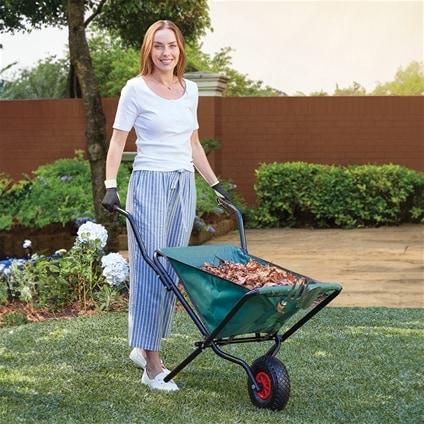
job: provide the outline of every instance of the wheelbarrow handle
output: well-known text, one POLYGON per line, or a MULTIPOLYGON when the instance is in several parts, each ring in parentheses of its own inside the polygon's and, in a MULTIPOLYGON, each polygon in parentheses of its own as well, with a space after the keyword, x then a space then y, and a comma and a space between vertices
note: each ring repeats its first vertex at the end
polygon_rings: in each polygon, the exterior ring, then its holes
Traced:
POLYGON ((222 206, 226 208, 230 209, 235 213, 239 232, 241 249, 244 253, 248 253, 247 249, 247 245, 244 226, 243 217, 241 211, 232 203, 225 199, 217 197, 217 203, 222 206))
MULTIPOLYGON (((140 236, 135 222, 133 217, 130 213, 116 205, 113 206, 113 211, 119 214, 124 216, 129 222, 138 245, 140 249, 142 255, 146 262, 156 271, 156 266, 153 261, 148 255, 143 241, 140 236)), ((244 228, 243 217, 240 210, 230 202, 221 198, 217 198, 217 203, 226 208, 231 209, 236 215, 239 232, 241 248, 242 251, 247 254, 248 253, 245 232, 244 228)))
POLYGON ((143 241, 138 231, 134 218, 130 213, 114 204, 113 211, 119 214, 124 216, 129 222, 143 258, 153 270, 154 270, 158 273, 156 265, 153 260, 153 259, 148 256, 147 250, 143 241))

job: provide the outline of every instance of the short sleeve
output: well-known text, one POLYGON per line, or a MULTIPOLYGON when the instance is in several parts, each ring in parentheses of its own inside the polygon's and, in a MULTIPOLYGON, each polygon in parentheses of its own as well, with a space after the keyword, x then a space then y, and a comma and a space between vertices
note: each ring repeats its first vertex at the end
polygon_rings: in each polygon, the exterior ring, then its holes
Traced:
POLYGON ((194 130, 200 129, 199 128, 198 119, 198 115, 197 113, 198 109, 198 105, 199 95, 198 88, 197 84, 194 83, 194 95, 193 106, 194 124, 194 130))
POLYGON ((128 83, 122 88, 121 95, 119 100, 113 128, 125 131, 130 131, 133 127, 138 114, 138 110, 136 102, 136 97, 134 87, 130 82, 126 82, 128 83))

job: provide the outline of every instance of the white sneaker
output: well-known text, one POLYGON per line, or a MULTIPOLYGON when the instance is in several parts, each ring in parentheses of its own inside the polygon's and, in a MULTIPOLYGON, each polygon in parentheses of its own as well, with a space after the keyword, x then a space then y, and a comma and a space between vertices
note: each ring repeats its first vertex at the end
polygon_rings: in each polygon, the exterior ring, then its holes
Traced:
POLYGON ((135 348, 133 348, 129 356, 129 357, 138 367, 143 369, 144 370, 146 366, 146 360, 143 355, 141 349, 135 348))
POLYGON ((171 380, 167 382, 164 381, 164 379, 169 372, 163 372, 158 374, 155 378, 151 379, 148 376, 146 371, 144 371, 142 378, 142 383, 148 386, 153 389, 165 391, 178 391, 179 389, 178 387, 173 380, 171 380))
MULTIPOLYGON (((129 357, 134 363, 136 365, 140 368, 144 370, 146 366, 146 360, 143 355, 141 349, 137 348, 133 348, 129 356, 129 357)), ((163 362, 162 365, 163 371, 168 373, 171 372, 167 369, 163 367, 163 362)))

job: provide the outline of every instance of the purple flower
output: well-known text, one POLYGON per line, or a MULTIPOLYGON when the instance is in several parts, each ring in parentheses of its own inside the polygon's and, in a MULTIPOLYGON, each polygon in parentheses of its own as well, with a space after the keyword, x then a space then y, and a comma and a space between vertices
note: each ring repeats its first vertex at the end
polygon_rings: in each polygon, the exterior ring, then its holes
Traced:
POLYGON ((216 229, 212 226, 210 224, 207 228, 207 230, 210 234, 214 234, 216 233, 216 229))

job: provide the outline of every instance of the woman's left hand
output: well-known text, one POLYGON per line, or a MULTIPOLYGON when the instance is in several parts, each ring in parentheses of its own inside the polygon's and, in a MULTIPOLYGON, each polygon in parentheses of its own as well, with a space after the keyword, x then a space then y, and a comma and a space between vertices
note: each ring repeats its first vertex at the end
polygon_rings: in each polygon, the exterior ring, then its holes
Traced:
POLYGON ((215 193, 218 197, 226 200, 231 203, 232 203, 232 199, 230 195, 218 181, 217 183, 210 187, 214 189, 215 193))

